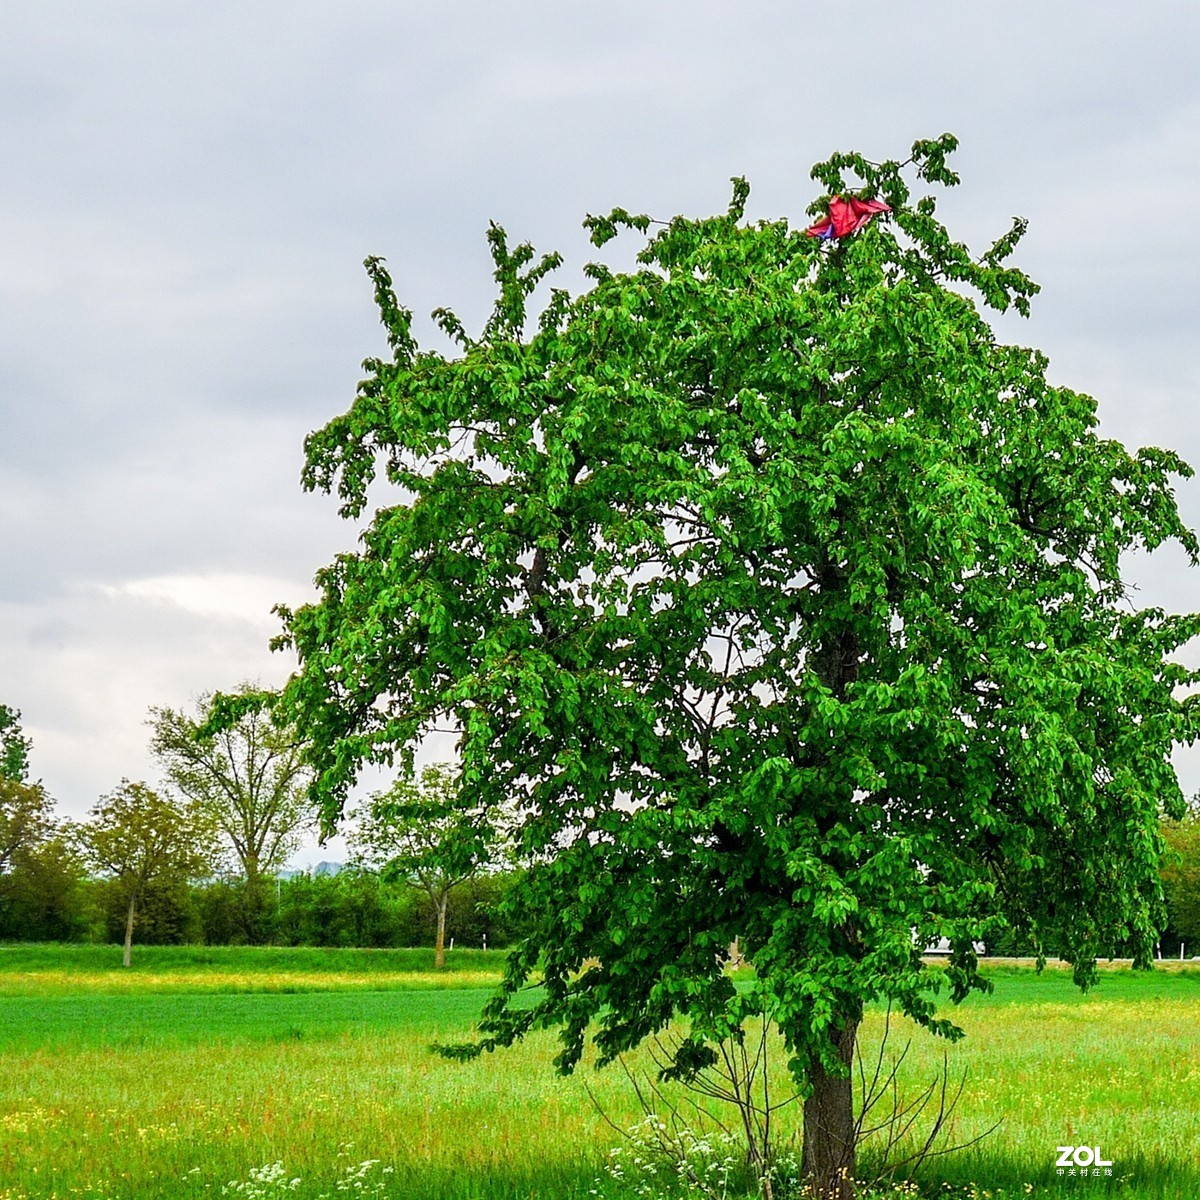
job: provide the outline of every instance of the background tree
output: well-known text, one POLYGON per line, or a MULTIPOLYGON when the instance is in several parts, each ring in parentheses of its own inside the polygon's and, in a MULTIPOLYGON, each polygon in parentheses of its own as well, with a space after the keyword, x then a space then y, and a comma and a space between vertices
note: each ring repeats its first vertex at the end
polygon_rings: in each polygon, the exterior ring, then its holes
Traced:
POLYGON ((1200 953, 1200 814, 1192 809, 1181 820, 1163 822, 1163 836, 1169 851, 1162 866, 1162 878, 1169 920, 1169 929, 1182 943, 1193 946, 1200 953))
MULTIPOLYGON (((185 875, 177 871, 166 871, 149 880, 142 889, 138 899, 135 926, 138 944, 145 946, 200 944, 206 941, 203 917, 199 901, 200 889, 185 875)), ((113 877, 94 881, 100 921, 96 939, 111 944, 124 942, 128 915, 128 893, 121 879, 113 877)), ((244 939, 240 934, 226 942, 240 945, 244 939)))
POLYGON ((408 887, 384 880, 376 873, 350 867, 332 875, 311 875, 302 871, 283 882, 280 891, 278 939, 284 945, 358 946, 385 948, 409 947, 417 944, 423 930, 417 911, 417 894, 408 887))
POLYGON ((42 839, 21 849, 11 871, 0 875, 0 940, 29 941, 85 941, 94 933, 96 920, 85 867, 76 848, 76 839, 70 827, 56 826, 42 839))
MULTIPOLYGON (((741 179, 726 215, 661 223, 629 273, 591 264, 592 288, 577 298, 555 288, 535 320, 527 305, 557 261, 490 229, 499 300, 478 337, 446 310, 435 315, 458 352, 420 351, 381 261, 367 260, 392 357, 371 361, 351 410, 308 438, 305 486, 339 492, 344 515, 361 515, 377 472, 399 488, 396 504, 376 512, 359 545, 319 572, 320 601, 282 615, 300 664, 279 705, 308 740, 326 826, 336 823, 361 765, 406 760, 431 728, 458 729, 463 804, 483 808, 519 796, 523 850, 537 859, 520 890, 535 933, 510 954, 503 989, 485 1011, 478 1050, 508 1044, 539 1025, 561 1028, 560 1069, 575 1067, 590 1029, 604 1063, 682 1015, 688 1031, 669 1070, 684 1077, 715 1059, 715 1046, 759 1013, 776 1022, 804 1096, 804 1172, 820 1197, 853 1194, 854 1128, 849 1067, 865 1002, 886 1001, 938 1035, 960 1034, 934 1007, 939 987, 957 1001, 984 986, 972 946, 1009 928, 1073 962, 1080 985, 1092 982, 1096 955, 1122 953, 1147 963, 1161 915, 1158 814, 1182 807, 1170 751, 1196 736, 1196 703, 1180 697, 1197 676, 1171 659, 1200 621, 1129 606, 1120 555, 1175 538, 1195 563, 1198 543, 1177 515, 1170 476, 1191 473, 1172 452, 1127 449, 1098 435, 1095 401, 1047 382, 1044 355, 999 342, 978 306, 1027 312, 1036 285, 1006 262, 1024 229, 1021 221, 978 257, 954 240, 907 180, 952 185, 951 136, 916 144, 907 165, 840 153, 813 170, 828 195, 884 199, 892 213, 841 241, 820 242, 782 220, 746 223, 741 179), (737 989, 719 965, 736 935, 756 971, 737 989), (929 972, 917 949, 945 936, 953 947, 946 972, 929 972), (536 968, 545 982, 533 1005, 520 991, 536 968)), ((651 219, 619 211, 587 222, 597 246, 627 225, 648 232, 651 219)))
POLYGON ((23 735, 20 724, 20 712, 0 703, 0 778, 22 783, 27 780, 30 741, 23 735))
POLYGON ((20 869, 29 865, 30 859, 53 833, 52 802, 40 783, 27 783, 30 741, 22 734, 18 711, 0 704, 0 924, 12 928, 18 920, 13 908, 16 894, 23 891, 20 869), (18 879, 14 882, 11 875, 18 870, 18 879))
POLYGON ((29 852, 48 837, 53 830, 52 811, 53 803, 40 784, 25 784, 12 779, 0 777, 0 876, 10 870, 23 854, 29 852))
POLYGON ((39 877, 36 869, 42 850, 55 831, 52 815, 52 802, 40 784, 28 784, 0 774, 0 936, 27 937, 21 917, 29 913, 30 884, 39 877))
POLYGON ((70 830, 55 823, 52 802, 41 784, 28 782, 30 740, 22 734, 19 712, 0 704, 0 939, 69 940, 86 933, 88 922, 82 864, 71 848, 70 830))
POLYGON ((404 880, 425 894, 433 910, 435 925, 435 969, 445 966, 446 916, 454 891, 479 872, 486 861, 495 856, 502 837, 497 820, 476 806, 464 803, 455 769, 447 762, 423 768, 419 776, 404 775, 385 792, 373 796, 365 808, 358 813, 358 822, 348 836, 355 863, 382 873, 385 878, 404 880))
POLYGON ((81 847, 90 865, 113 880, 125 911, 123 964, 130 967, 132 938, 138 907, 150 887, 166 887, 173 881, 200 877, 212 871, 216 857, 214 831, 207 814, 194 805, 185 806, 152 790, 143 783, 123 780, 118 788, 103 798, 91 810, 88 821, 78 828, 81 847))
MULTIPOLYGON (((264 710, 246 709, 235 724, 211 733, 204 728, 213 713, 214 697, 208 694, 200 699, 195 717, 169 708, 151 708, 152 748, 174 788, 208 815, 231 849, 243 875, 242 918, 244 937, 252 943, 266 940, 266 889, 269 879, 284 866, 299 844, 302 833, 311 820, 305 797, 311 775, 304 765, 294 731, 276 727, 264 710)), ((234 696, 252 694, 252 684, 243 684, 234 696)))

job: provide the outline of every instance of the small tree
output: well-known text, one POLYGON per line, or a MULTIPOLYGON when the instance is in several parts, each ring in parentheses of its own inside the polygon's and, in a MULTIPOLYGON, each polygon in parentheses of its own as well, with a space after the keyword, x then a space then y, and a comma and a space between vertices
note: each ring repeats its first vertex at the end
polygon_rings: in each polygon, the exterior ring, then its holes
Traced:
MULTIPOLYGON (((213 715, 215 699, 210 693, 199 700, 195 717, 169 708, 151 708, 152 748, 172 785, 210 819, 234 855, 245 880, 242 915, 245 938, 253 943, 265 940, 264 915, 266 881, 286 864, 311 820, 305 794, 312 775, 304 765, 295 732, 274 726, 267 711, 252 708, 243 710, 235 723, 211 733, 204 728, 213 715)), ((252 684, 243 684, 232 696, 243 697, 253 693, 252 684)))
POLYGON ((131 966, 131 944, 138 906, 151 883, 200 877, 212 871, 216 855, 212 822, 197 806, 185 806, 148 788, 144 783, 123 780, 117 789, 102 798, 91 811, 89 820, 80 826, 78 834, 86 859, 93 868, 113 879, 119 889, 126 912, 123 966, 131 966))
POLYGON ((446 917, 450 900, 456 889, 477 873, 485 861, 497 851, 498 825, 477 808, 464 804, 455 770, 447 763, 426 766, 417 777, 406 775, 385 792, 375 795, 358 814, 358 823, 349 836, 355 862, 391 878, 404 880, 427 895, 435 915, 435 969, 445 966, 446 917))

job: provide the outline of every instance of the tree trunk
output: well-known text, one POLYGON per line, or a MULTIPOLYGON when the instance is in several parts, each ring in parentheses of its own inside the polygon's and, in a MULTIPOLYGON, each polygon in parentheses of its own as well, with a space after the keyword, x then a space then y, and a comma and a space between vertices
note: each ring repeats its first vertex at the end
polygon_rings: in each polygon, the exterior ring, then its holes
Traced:
POLYGON ((123 966, 127 968, 131 966, 131 953, 132 937, 135 915, 136 893, 132 893, 129 900, 125 933, 123 961, 123 966))
POLYGON ((245 872, 242 901, 242 921, 244 934, 249 945, 260 945, 266 941, 265 930, 265 919, 266 901, 264 880, 259 870, 257 860, 253 858, 248 858, 244 864, 245 872))
POLYGON ((804 1105, 802 1174, 815 1200, 853 1200, 855 1193, 855 1127, 851 1067, 853 1062, 856 1034, 860 1018, 847 1020, 830 1032, 837 1059, 844 1066, 844 1074, 831 1075, 815 1055, 809 1060, 809 1077, 813 1090, 804 1105))
POLYGON ((447 905, 447 897, 443 895, 437 901, 437 925, 435 945, 435 969, 442 969, 445 965, 445 928, 447 905))
MULTIPOLYGON (((807 1073, 813 1091, 804 1103, 802 1175, 815 1200, 855 1200, 855 1129, 852 1074, 856 1034, 862 1016, 861 1007, 830 1029, 827 1035, 841 1070, 831 1075, 816 1055, 810 1056, 807 1073)), ((812 655, 812 667, 819 679, 839 698, 844 699, 848 685, 858 679, 861 653, 856 632, 848 626, 824 639, 812 655)), ((817 567, 821 592, 832 593, 842 589, 842 574, 835 563, 827 560, 817 567)), ((847 952, 858 940, 849 922, 843 930, 847 952)))

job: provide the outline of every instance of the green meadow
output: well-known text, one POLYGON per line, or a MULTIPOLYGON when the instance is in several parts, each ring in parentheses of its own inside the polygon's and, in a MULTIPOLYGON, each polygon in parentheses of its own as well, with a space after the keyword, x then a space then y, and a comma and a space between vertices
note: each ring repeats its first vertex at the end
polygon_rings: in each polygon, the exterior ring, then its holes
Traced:
MULTIPOLYGON (((433 971, 431 951, 136 947, 132 970, 121 970, 119 947, 0 946, 0 1200, 249 1197, 420 1197, 434 1200, 635 1195, 639 1180, 614 1178, 606 1156, 643 1114, 626 1076, 614 1069, 562 1078, 553 1072, 554 1038, 540 1034, 521 1046, 465 1065, 436 1057, 431 1043, 466 1039, 503 961, 498 953, 455 951, 443 973, 433 971)), ((1200 971, 1165 967, 1149 974, 1111 967, 1096 990, 1081 996, 1063 970, 994 965, 995 991, 956 1010, 967 1037, 951 1045, 917 1031, 901 1068, 902 1090, 913 1094, 932 1079, 946 1053, 951 1077, 967 1076, 950 1137, 965 1142, 1001 1123, 977 1146, 928 1162, 915 1183, 921 1194, 977 1198, 1116 1195, 1159 1200, 1200 1197, 1200 971), (1112 1176, 1057 1176, 1057 1146, 1094 1145, 1113 1163, 1112 1176)), ((863 1030, 868 1059, 884 1028, 884 1014, 871 1012, 863 1030)), ((911 1034, 893 1020, 888 1053, 899 1052, 911 1034)))

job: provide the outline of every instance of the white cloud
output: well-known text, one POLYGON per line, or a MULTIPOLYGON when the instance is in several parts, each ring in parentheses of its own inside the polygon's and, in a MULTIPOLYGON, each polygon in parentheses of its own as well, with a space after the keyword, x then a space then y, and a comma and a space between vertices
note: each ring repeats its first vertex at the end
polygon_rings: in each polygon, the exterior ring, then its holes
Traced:
POLYGON ((204 617, 244 622, 270 630, 277 630, 280 622, 271 610, 278 603, 298 604, 307 597, 298 594, 294 581, 268 576, 231 573, 215 573, 202 575, 170 575, 131 580, 123 583, 94 585, 101 594, 109 598, 177 608, 184 612, 204 617))

